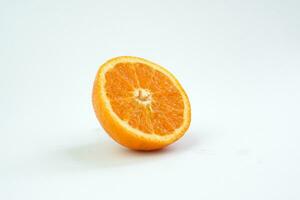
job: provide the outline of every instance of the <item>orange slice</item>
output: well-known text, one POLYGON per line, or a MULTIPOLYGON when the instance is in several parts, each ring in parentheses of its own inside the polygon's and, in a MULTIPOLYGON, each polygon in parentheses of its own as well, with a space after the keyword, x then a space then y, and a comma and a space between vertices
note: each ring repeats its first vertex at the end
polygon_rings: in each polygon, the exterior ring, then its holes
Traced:
POLYGON ((184 90, 180 84, 172 74, 164 68, 156 64, 141 58, 135 57, 124 56, 114 58, 108 61, 101 66, 98 72, 94 83, 92 100, 94 109, 97 117, 102 126, 113 139, 120 144, 131 149, 142 150, 152 150, 162 148, 174 142, 184 135, 190 124, 191 118, 191 110, 189 100, 184 90))

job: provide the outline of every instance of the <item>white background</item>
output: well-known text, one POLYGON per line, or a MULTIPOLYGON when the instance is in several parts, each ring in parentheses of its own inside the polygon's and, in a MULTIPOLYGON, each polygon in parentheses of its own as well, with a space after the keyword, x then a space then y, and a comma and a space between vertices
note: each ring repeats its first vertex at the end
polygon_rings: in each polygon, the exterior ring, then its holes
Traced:
POLYGON ((0 200, 15 200, 116 199, 196 199, 265 200, 300 199, 300 122, 300 5, 299 1, 264 1, 260 0, 250 1, 137 1, 59 1, 18 1, 0 0, 0 200), (96 120, 91 103, 91 91, 94 78, 99 66, 108 59, 122 54, 143 57, 166 67, 177 76, 190 97, 192 108, 192 124, 185 136, 180 141, 161 151, 146 153, 130 151, 118 145, 108 137, 96 120))

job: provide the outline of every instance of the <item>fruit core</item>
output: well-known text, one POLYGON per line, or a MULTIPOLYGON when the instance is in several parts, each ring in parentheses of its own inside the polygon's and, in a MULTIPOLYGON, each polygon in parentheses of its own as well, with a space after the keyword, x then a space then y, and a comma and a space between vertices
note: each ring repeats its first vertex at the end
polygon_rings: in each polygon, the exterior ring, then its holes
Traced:
POLYGON ((135 90, 133 95, 134 95, 135 100, 140 103, 146 105, 150 104, 151 102, 151 92, 148 90, 141 88, 139 88, 135 90))

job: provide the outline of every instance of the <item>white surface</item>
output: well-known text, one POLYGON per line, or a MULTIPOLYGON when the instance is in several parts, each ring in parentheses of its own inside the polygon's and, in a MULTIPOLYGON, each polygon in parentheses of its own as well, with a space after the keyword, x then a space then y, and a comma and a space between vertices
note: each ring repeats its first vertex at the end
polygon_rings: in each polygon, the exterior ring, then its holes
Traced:
POLYGON ((122 1, 2 1, 0 3, 0 194, 1 200, 94 199, 197 199, 263 200, 300 199, 300 130, 299 126, 300 100, 300 1, 122 1), (100 127, 94 115, 90 99, 93 80, 99 65, 108 59, 120 55, 131 55, 144 57, 166 67, 177 76, 190 96, 193 112, 191 127, 183 139, 163 151, 148 153, 132 152, 121 147, 112 141, 100 127))

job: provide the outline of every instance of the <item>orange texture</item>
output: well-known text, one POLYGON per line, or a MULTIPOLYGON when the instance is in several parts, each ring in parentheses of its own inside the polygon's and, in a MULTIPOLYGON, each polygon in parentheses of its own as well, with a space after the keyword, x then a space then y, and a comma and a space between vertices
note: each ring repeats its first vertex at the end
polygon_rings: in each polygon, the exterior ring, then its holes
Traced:
POLYGON ((113 139, 122 145, 131 149, 142 150, 152 150, 162 148, 174 142, 184 135, 190 124, 191 116, 191 110, 188 98, 184 90, 174 76, 164 68, 158 65, 144 59, 136 57, 122 56, 110 60, 101 66, 98 72, 94 83, 93 94, 93 104, 96 115, 103 127, 113 139))

